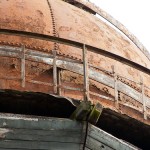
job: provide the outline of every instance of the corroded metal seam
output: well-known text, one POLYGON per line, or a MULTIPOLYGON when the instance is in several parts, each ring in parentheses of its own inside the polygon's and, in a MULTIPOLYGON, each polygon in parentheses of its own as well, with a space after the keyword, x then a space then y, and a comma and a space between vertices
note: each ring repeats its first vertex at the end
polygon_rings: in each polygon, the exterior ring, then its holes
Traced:
MULTIPOLYGON (((72 54, 69 55, 60 51, 57 51, 57 55, 61 56, 65 56, 66 58, 71 59, 75 61, 80 61, 81 63, 81 59, 75 56, 70 55, 72 54)), ((31 45, 25 44, 24 45, 27 49, 31 49, 44 52, 49 52, 49 50, 43 47, 39 47, 31 45)), ((21 47, 22 44, 20 43, 11 42, 5 41, 0 41, 0 45, 12 46, 17 47, 21 47)))
MULTIPOLYGON (((96 81, 101 83, 112 88, 114 88, 114 82, 115 82, 113 78, 109 77, 108 76, 101 73, 93 69, 89 69, 89 78, 96 81)), ((119 81, 118 82, 117 87, 119 90, 121 92, 131 97, 137 101, 141 103, 143 102, 142 100, 141 93, 137 91, 131 87, 119 81)), ((83 75, 83 67, 81 64, 73 63, 74 62, 69 62, 62 60, 57 60, 56 63, 57 67, 71 71, 78 74, 83 75)), ((26 53, 25 55, 26 59, 27 59, 35 61, 44 63, 49 65, 53 65, 53 58, 46 57, 43 55, 47 55, 40 52, 31 52, 34 50, 27 50, 29 54, 26 53)), ((15 49, 17 48, 0 47, 0 55, 2 56, 15 57, 20 58, 20 48, 15 49), (11 49, 11 52, 9 50, 11 49), (13 51, 14 49, 14 52, 12 52, 13 51)), ((149 109, 150 107, 150 98, 149 98, 146 96, 144 96, 144 101, 145 99, 146 105, 149 109)))
MULTIPOLYGON (((56 26, 56 21, 52 7, 51 2, 50 4, 50 0, 47 0, 48 6, 50 11, 52 24, 53 26, 53 36, 55 37, 59 37, 58 32, 56 26)), ((59 48, 59 46, 57 42, 55 42, 54 45, 54 50, 58 50, 59 48)))
POLYGON ((84 5, 87 7, 88 7, 99 15, 106 20, 116 27, 118 29, 127 37, 141 50, 146 57, 150 60, 150 54, 149 52, 145 47, 138 39, 138 38, 133 35, 124 25, 114 18, 109 14, 97 6, 96 6, 90 2, 81 0, 73 0, 84 5))

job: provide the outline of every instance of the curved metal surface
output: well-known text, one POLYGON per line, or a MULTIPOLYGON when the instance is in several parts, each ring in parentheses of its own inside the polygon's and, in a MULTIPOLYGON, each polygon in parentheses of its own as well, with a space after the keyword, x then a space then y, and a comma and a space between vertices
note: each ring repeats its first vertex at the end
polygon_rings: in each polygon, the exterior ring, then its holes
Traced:
POLYGON ((125 26, 109 14, 108 13, 97 6, 96 6, 90 2, 82 0, 74 0, 74 1, 86 6, 87 7, 91 9, 91 10, 99 15, 109 22, 113 25, 118 29, 132 41, 145 55, 150 61, 150 54, 149 52, 145 47, 138 39, 138 38, 133 35, 125 26))
MULTIPOLYGON (((2 1, 0 7, 0 13, 5 15, 0 17, 0 29, 8 29, 26 31, 43 34, 50 35, 59 34, 59 38, 60 37, 80 42, 100 48, 100 49, 104 49, 111 52, 131 60, 133 60, 138 63, 147 67, 150 67, 149 61, 145 55, 141 52, 139 50, 132 42, 123 36, 111 27, 107 25, 99 19, 92 15, 78 8, 72 6, 60 0, 49 0, 50 8, 46 0, 38 1, 35 0, 31 1, 24 0, 21 2, 18 0, 14 1, 2 1)), ((6 42, 8 46, 11 43, 16 44, 14 45, 20 44, 23 42, 25 46, 36 47, 38 50, 50 52, 53 47, 53 43, 50 43, 20 38, 12 38, 14 37, 8 38, 2 35, 0 38, 1 44, 6 42)), ((80 56, 75 48, 65 47, 59 44, 58 51, 63 54, 70 55, 79 59, 80 59, 80 56), (64 51, 65 48, 68 51, 64 51)), ((98 60, 90 58, 92 59, 93 63, 97 63, 98 60)))
MULTIPOLYGON (((150 66, 149 60, 146 57, 134 44, 127 40, 120 34, 92 15, 60 0, 48 0, 39 1, 35 0, 31 1, 24 0, 22 1, 17 0, 13 1, 2 1, 0 7, 0 12, 6 15, 0 17, 0 71, 1 69, 0 77, 2 77, 0 87, 3 88, 22 90, 40 91, 46 93, 53 91, 53 86, 56 85, 52 80, 57 77, 52 73, 52 67, 57 76, 56 68, 61 68, 62 74, 61 73, 62 80, 67 81, 69 77, 69 90, 74 92, 69 92, 66 90, 63 94, 69 97, 83 100, 82 93, 86 91, 82 89, 83 83, 83 66, 80 64, 83 63, 82 54, 83 44, 88 51, 87 56, 89 71, 89 79, 93 89, 89 92, 92 100, 97 102, 98 96, 105 106, 118 112, 123 111, 124 108, 116 108, 114 105, 114 96, 116 100, 113 90, 117 91, 118 99, 123 95, 124 97, 128 96, 127 100, 131 98, 131 103, 121 101, 122 102, 121 106, 125 106, 129 105, 129 107, 134 109, 134 105, 137 111, 142 115, 142 121, 149 124, 149 120, 143 120, 143 113, 147 112, 149 113, 150 100, 149 98, 150 92, 141 92, 141 85, 136 85, 124 82, 117 78, 117 84, 115 83, 114 72, 110 73, 113 67, 117 62, 118 72, 127 79, 131 75, 135 81, 139 79, 141 72, 144 79, 144 83, 148 88, 150 84, 148 81, 150 72, 149 68, 150 66), (51 55, 52 50, 57 50, 57 55, 54 62, 54 56, 51 55), (93 66, 103 67, 105 71, 92 67, 93 66), (16 77, 5 77, 5 73, 10 76, 13 75, 16 77), (74 75, 70 73, 74 73, 79 76, 74 78, 74 75), (143 101, 145 101, 147 107, 145 108, 143 101), (56 31, 58 31, 59 37, 57 37, 56 31), (25 49, 20 48, 22 44, 25 49), (10 10, 5 13, 5 9, 10 10), (57 25, 54 29, 55 22, 57 25), (56 44, 59 46, 56 49, 56 44)), ((134 111, 128 111, 124 112, 120 112, 139 119, 134 111)), ((67 85, 66 83, 61 85, 58 83, 57 88, 60 90, 65 89, 67 85)))

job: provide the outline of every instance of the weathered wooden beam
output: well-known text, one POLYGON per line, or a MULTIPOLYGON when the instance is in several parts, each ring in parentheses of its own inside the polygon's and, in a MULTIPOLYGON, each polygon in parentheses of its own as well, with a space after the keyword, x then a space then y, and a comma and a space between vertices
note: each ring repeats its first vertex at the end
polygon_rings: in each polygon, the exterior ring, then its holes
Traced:
POLYGON ((115 150, 113 149, 122 150, 137 150, 138 148, 117 138, 94 126, 89 123, 73 121, 69 119, 64 119, 44 117, 34 117, 17 115, 9 114, 0 114, 0 150, 11 150, 16 149, 20 150, 25 149, 31 150, 35 149, 42 150, 50 150, 48 149, 57 150, 79 150, 83 149, 90 150, 97 150, 101 149, 108 150, 115 150))
POLYGON ((141 88, 142 94, 141 92, 142 95, 141 96, 143 105, 143 109, 144 119, 147 120, 146 106, 145 99, 144 100, 145 94, 145 89, 143 81, 143 77, 141 75, 141 88))
POLYGON ((26 46, 22 45, 21 58, 21 85, 24 89, 25 85, 25 47, 26 46))
POLYGON ((60 86, 62 85, 61 78, 61 69, 58 68, 57 71, 57 76, 58 84, 58 95, 60 95, 61 97, 62 93, 61 87, 59 87, 60 86))
POLYGON ((45 150, 50 150, 48 149, 57 150, 80 150, 81 146, 83 150, 83 141, 82 137, 87 135, 84 134, 86 131, 84 127, 83 129, 83 123, 70 120, 71 119, 65 119, 42 117, 34 117, 17 115, 9 114, 0 114, 0 150, 11 149, 9 150, 17 149, 21 150, 23 149, 34 150, 32 149, 45 150), (85 130, 84 132, 83 134, 83 130, 85 130))
POLYGON ((42 85, 49 86, 53 87, 53 84, 52 83, 48 83, 40 81, 32 80, 30 80, 26 81, 30 83, 42 85))
POLYGON ((76 88, 68 86, 62 85, 58 85, 58 88, 63 89, 65 89, 73 91, 78 91, 83 92, 84 90, 80 88, 76 88))
POLYGON ((86 150, 115 150, 113 149, 100 141, 98 141, 93 138, 89 136, 87 136, 86 145, 86 147, 90 148, 86 150))
POLYGON ((103 99, 107 100, 114 101, 114 99, 107 96, 106 96, 99 94, 92 92, 94 91, 91 92, 92 91, 88 92, 91 93, 89 94, 100 98, 103 99))
POLYGON ((91 149, 97 150, 101 148, 99 147, 106 149, 108 148, 108 150, 115 150, 113 149, 120 150, 137 150, 138 148, 126 143, 121 140, 120 140, 113 136, 98 128, 90 124, 88 124, 87 143, 86 141, 87 148, 88 146, 91 149), (103 146, 103 147, 100 146, 104 145, 103 146))
POLYGON ((81 143, 81 131, 83 130, 75 131, 73 130, 75 129, 69 130, 36 130, 20 129, 6 128, 0 128, 0 135, 2 135, 0 139, 0 141, 3 140, 18 140, 18 142, 21 141, 29 141, 29 142, 33 141, 38 142, 38 141, 45 142, 57 142, 66 143, 64 142, 71 143, 81 143))
POLYGON ((51 51, 53 52, 53 58, 54 56, 53 61, 53 83, 54 87, 53 85, 54 91, 54 93, 57 94, 57 68, 56 64, 57 58, 56 54, 57 54, 55 50, 51 51))
POLYGON ((118 95, 118 87, 117 83, 118 85, 117 75, 117 71, 116 66, 113 66, 114 82, 114 89, 115 101, 115 105, 117 109, 119 108, 118 95))
POLYGON ((0 114, 0 128, 12 128, 19 129, 19 128, 23 129, 44 130, 52 130, 50 129, 57 130, 73 130, 75 131, 82 130, 82 123, 73 121, 69 119, 51 118, 47 118, 47 119, 40 117, 29 117, 25 116, 15 115, 15 118, 13 114, 12 116, 9 114, 0 114))
POLYGON ((83 55, 82 53, 83 57, 83 69, 84 83, 84 100, 87 101, 89 100, 89 82, 88 67, 88 58, 86 46, 84 43, 83 48, 83 55))
POLYGON ((80 144, 76 143, 69 143, 65 142, 67 143, 59 142, 48 142, 34 141, 28 142, 30 141, 26 141, 10 140, 2 140, 4 141, 0 141, 0 148, 1 146, 0 150, 5 150, 6 148, 11 149, 16 149, 14 150, 21 149, 21 150, 25 149, 34 150, 32 149, 36 150, 34 149, 39 150, 49 150, 51 148, 53 150, 70 150, 70 147, 73 150, 79 150, 80 148, 80 144))

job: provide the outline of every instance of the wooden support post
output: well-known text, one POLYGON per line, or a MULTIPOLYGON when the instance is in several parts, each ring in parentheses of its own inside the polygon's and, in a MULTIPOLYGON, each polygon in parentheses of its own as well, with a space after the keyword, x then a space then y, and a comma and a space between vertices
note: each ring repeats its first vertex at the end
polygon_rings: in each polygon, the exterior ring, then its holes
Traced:
POLYGON ((118 97, 118 89, 117 82, 118 84, 117 77, 116 68, 117 67, 113 66, 114 80, 114 89, 115 101, 115 105, 117 109, 119 108, 118 97))
POLYGON ((59 87, 58 88, 58 95, 61 96, 61 69, 57 69, 57 75, 58 77, 57 78, 59 87))
POLYGON ((141 87, 142 95, 143 109, 144 119, 147 120, 146 106, 145 99, 145 91, 142 75, 141 77, 141 87))
POLYGON ((56 51, 55 50, 51 51, 53 52, 53 83, 54 93, 57 94, 57 69, 56 62, 57 58, 56 55, 56 51))
POLYGON ((88 67, 88 63, 87 50, 85 44, 83 46, 83 68, 84 82, 84 100, 87 101, 89 100, 89 82, 88 67))
POLYGON ((24 89, 25 85, 25 47, 26 46, 22 45, 21 58, 21 85, 24 89))

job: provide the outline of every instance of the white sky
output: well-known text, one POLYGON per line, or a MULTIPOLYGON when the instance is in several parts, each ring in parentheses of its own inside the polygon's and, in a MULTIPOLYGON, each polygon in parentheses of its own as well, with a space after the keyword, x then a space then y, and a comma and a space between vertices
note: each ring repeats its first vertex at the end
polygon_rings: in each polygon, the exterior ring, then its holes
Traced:
POLYGON ((91 0, 89 1, 94 3, 112 16, 119 21, 125 26, 127 27, 129 31, 135 35, 149 51, 150 53, 150 4, 150 0, 91 0))

